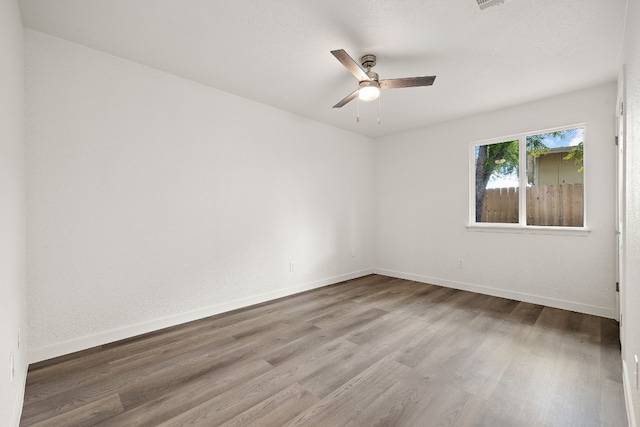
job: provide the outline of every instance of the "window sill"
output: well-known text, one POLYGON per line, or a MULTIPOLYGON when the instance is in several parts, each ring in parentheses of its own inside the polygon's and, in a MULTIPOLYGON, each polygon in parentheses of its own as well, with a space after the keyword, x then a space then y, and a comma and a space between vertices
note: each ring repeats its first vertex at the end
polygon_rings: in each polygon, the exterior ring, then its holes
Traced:
POLYGON ((475 224, 466 226, 468 231, 473 232, 505 233, 520 234, 554 235, 575 236, 583 237, 588 235, 591 231, 589 229, 582 227, 556 227, 534 226, 527 226, 525 227, 517 225, 495 224, 486 225, 475 224))

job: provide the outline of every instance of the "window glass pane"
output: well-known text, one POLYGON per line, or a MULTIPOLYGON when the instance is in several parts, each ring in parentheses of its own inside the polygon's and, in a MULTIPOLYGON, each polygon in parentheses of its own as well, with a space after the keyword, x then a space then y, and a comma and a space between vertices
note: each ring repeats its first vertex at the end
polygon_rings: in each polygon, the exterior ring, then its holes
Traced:
POLYGON ((527 156, 527 225, 544 226, 567 226, 582 227, 584 223, 583 216, 584 212, 583 195, 583 138, 584 128, 576 128, 560 131, 526 136, 527 156))
POLYGON ((491 144, 475 146, 475 197, 476 205, 475 210, 476 222, 493 223, 519 223, 518 209, 519 203, 518 197, 519 175, 519 140, 514 140, 491 144))

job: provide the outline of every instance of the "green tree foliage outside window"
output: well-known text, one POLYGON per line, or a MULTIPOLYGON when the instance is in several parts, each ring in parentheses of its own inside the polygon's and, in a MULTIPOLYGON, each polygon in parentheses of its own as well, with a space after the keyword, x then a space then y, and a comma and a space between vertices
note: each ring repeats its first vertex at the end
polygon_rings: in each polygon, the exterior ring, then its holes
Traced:
POLYGON ((568 160, 574 159, 575 164, 578 168, 578 172, 583 173, 584 169, 583 162, 583 142, 581 142, 576 146, 571 149, 570 153, 566 155, 563 159, 568 160))

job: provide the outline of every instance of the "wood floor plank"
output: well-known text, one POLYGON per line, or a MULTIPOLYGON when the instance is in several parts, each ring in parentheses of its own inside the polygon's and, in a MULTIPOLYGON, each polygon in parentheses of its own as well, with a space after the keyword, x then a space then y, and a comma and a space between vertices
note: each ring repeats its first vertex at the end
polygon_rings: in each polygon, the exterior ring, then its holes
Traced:
POLYGON ((28 374, 21 425, 87 425, 107 427, 124 426, 269 426, 274 425, 387 426, 609 426, 626 426, 617 322, 610 320, 548 307, 377 275, 371 275, 134 337, 31 365, 28 374))
POLYGON ((577 313, 571 313, 568 327, 561 345, 552 376, 546 401, 539 419, 543 424, 588 427, 601 425, 600 414, 601 393, 600 372, 600 337, 599 320, 593 316, 584 316, 577 313), (597 333, 586 328, 597 325, 597 333))
POLYGON ((124 410, 117 394, 113 394, 90 403, 81 407, 44 420, 34 424, 37 427, 54 427, 60 426, 89 427, 94 426, 102 420, 110 418, 123 412, 124 410))
POLYGON ((410 281, 406 281, 403 283, 401 282, 395 286, 401 290, 400 292, 387 294, 386 298, 382 298, 372 302, 372 304, 376 307, 386 311, 396 311, 400 310, 404 307, 409 307, 417 301, 421 300, 426 296, 442 288, 436 285, 422 284, 410 281))
POLYGON ((551 359, 555 359, 558 354, 569 322, 570 312, 554 308, 544 307, 526 339, 524 344, 528 352, 551 359))
POLYGON ((600 410, 601 416, 601 427, 608 427, 627 426, 628 422, 626 412, 623 386, 621 382, 604 379, 602 383, 601 392, 600 410))
MULTIPOLYGON (((429 324, 418 318, 412 319, 397 313, 386 313, 386 314, 343 335, 344 338, 359 345, 375 343, 384 340, 388 341, 392 337, 395 339, 402 335, 423 333, 421 332, 428 328, 429 324)), ((404 337, 400 339, 408 339, 404 337)))
MULTIPOLYGON (((102 371, 97 376, 94 371, 90 370, 82 373, 82 375, 73 375, 74 379, 78 380, 78 386, 69 388, 69 381, 64 381, 65 388, 60 392, 56 392, 53 386, 51 391, 45 394, 32 394, 30 388, 28 394, 25 390, 25 397, 22 418, 22 422, 26 425, 31 425, 45 420, 49 418, 56 417, 66 412, 78 409, 91 404, 102 399, 106 396, 115 395, 118 391, 120 385, 109 382, 110 374, 108 371, 102 371)), ((69 376, 76 373, 69 372, 69 376)))
POLYGON ((460 329, 455 335, 451 335, 446 341, 428 353, 426 358, 415 367, 416 371, 428 376, 437 381, 444 382, 450 380, 456 372, 468 359, 469 355, 473 353, 479 345, 483 343, 486 338, 486 334, 491 333, 492 330, 498 327, 502 320, 497 318, 493 315, 488 315, 480 314, 474 318, 473 322, 469 323, 466 328, 460 329))
POLYGON ((137 426, 153 427, 183 413, 198 405, 211 399, 218 395, 271 370, 272 366, 261 359, 254 360, 237 362, 193 379, 186 383, 165 391, 117 416, 104 421, 98 425, 102 427, 137 426))
POLYGON ((437 384, 438 391, 431 400, 422 403, 422 408, 414 413, 412 417, 400 420, 398 425, 431 427, 440 426, 445 426, 468 427, 477 425, 478 416, 482 409, 484 404, 484 400, 447 383, 437 384))
POLYGON ((262 356, 266 361, 275 366, 297 359, 300 355, 306 353, 331 341, 336 337, 321 329, 317 330, 295 340, 283 343, 270 349, 266 349, 262 356))
POLYGON ((494 426, 535 426, 538 422, 538 418, 546 401, 556 360, 537 355, 525 350, 520 350, 515 353, 509 365, 502 375, 499 381, 489 397, 479 417, 479 425, 494 426))
POLYGON ((337 339, 321 347, 314 353, 301 358, 298 362, 277 367, 230 390, 217 395, 211 399, 192 408, 161 424, 163 426, 201 425, 206 426, 219 425, 247 410, 274 394, 281 392, 290 384, 316 371, 319 366, 325 366, 337 364, 347 352, 353 349, 355 345, 345 340, 337 339))
POLYGON ((482 342, 467 358, 460 366, 453 376, 448 382, 471 394, 487 399, 491 394, 501 379, 505 371, 511 362, 514 356, 512 342, 507 338, 494 334, 482 342))
POLYGON ((485 339, 467 359, 462 363, 452 379, 451 383, 476 396, 488 399, 500 381, 503 374, 511 363, 516 353, 513 350, 526 340, 542 310, 541 306, 524 303, 518 303, 514 310, 490 332, 485 335, 485 339))
MULTIPOLYGON (((373 364, 388 356, 393 356, 393 350, 397 348, 399 344, 420 331, 424 327, 420 323, 405 321, 401 324, 396 324, 393 333, 381 334, 376 340, 358 345, 349 352, 345 353, 339 363, 324 366, 306 377, 299 380, 300 384, 319 397, 324 397, 332 391, 346 383, 373 364)), ((345 339, 350 338, 346 335, 345 339)))
POLYGON ((391 357, 387 357, 376 362, 348 381, 343 384, 334 391, 289 422, 285 426, 289 427, 319 425, 336 426, 346 424, 350 420, 358 417, 365 406, 374 401, 377 397, 403 377, 409 374, 410 368, 396 362, 391 357))
POLYGON ((358 414, 358 416, 347 424, 349 426, 364 426, 373 427, 396 426, 402 425, 402 420, 409 420, 420 409, 425 402, 430 402, 438 392, 438 388, 433 387, 433 382, 427 377, 414 374, 412 370, 409 375, 401 379, 378 396, 376 400, 358 414))
POLYGON ((438 320, 427 322, 429 326, 413 339, 407 342, 396 351, 396 360, 410 367, 415 367, 433 353, 436 349, 468 326, 478 315, 477 313, 472 310, 456 309, 458 310, 450 310, 445 314, 439 316, 438 320))
POLYGON ((477 314, 475 307, 480 304, 490 301, 490 297, 478 296, 468 292, 459 291, 452 289, 442 288, 434 292, 428 294, 423 297, 416 300, 417 303, 406 307, 403 310, 412 315, 418 316, 429 322, 436 322, 454 312, 460 312, 473 314, 477 314))
POLYGON ((289 387, 259 403, 224 423, 220 426, 227 427, 248 427, 281 426, 293 419, 306 408, 311 406, 317 402, 318 398, 295 382, 289 387))
POLYGON ((619 326, 617 322, 611 319, 607 319, 601 318, 601 333, 600 348, 601 356, 600 363, 602 381, 606 380, 619 382, 622 377, 622 364, 620 363, 621 351, 619 339, 617 339, 619 326))
POLYGON ((239 340, 234 342, 238 345, 218 348, 203 354, 202 358, 189 358, 179 361, 163 371, 156 371, 146 377, 145 381, 141 382, 129 383, 120 390, 123 403, 127 409, 134 407, 147 400, 147 399, 181 384, 187 383, 194 378, 199 378, 203 376, 232 364, 236 365, 240 362, 252 359, 254 354, 269 345, 284 340, 293 339, 318 329, 301 321, 300 323, 292 326, 286 325, 268 331, 263 334, 260 340, 253 340, 244 342, 239 340))
POLYGON ((332 317, 324 317, 313 322, 314 325, 326 331, 331 331, 338 336, 346 333, 353 329, 367 324, 378 317, 384 316, 388 312, 377 308, 370 308, 368 309, 364 309, 352 310, 346 315, 339 319, 332 317))

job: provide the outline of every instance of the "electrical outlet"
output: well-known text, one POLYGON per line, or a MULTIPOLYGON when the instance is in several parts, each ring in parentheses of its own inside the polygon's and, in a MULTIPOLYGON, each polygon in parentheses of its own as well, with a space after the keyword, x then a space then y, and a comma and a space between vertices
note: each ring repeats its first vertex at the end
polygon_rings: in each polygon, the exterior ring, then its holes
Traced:
POLYGON ((9 377, 10 381, 13 381, 14 379, 15 374, 14 363, 14 356, 13 352, 10 353, 9 362, 9 377))
POLYGON ((464 259, 460 258, 458 260, 458 268, 463 268, 463 260, 464 259))
POLYGON ((292 261, 290 261, 290 266, 289 264, 290 270, 290 272, 294 272, 295 270, 295 263, 292 261))

